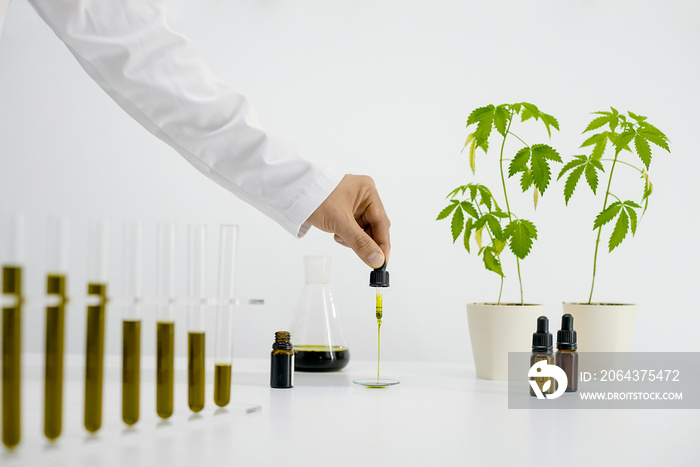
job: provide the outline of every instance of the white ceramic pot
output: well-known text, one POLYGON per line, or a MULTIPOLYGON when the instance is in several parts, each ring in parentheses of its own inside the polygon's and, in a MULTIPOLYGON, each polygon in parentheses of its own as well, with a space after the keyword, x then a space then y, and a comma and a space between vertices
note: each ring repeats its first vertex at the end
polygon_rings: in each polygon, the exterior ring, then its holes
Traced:
POLYGON ((543 305, 495 304, 485 304, 467 304, 468 323, 477 377, 482 379, 495 380, 508 380, 508 352, 531 352, 532 334, 536 331, 537 318, 543 314, 543 305))
POLYGON ((578 352, 630 352, 637 312, 637 304, 601 304, 563 303, 563 312, 571 314, 574 318, 574 328, 577 332, 578 352))

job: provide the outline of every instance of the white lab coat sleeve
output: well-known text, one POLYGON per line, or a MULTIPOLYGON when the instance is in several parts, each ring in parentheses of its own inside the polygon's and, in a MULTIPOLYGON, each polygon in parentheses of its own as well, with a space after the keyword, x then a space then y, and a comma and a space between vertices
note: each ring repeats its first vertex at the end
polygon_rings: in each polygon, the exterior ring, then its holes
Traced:
POLYGON ((342 176, 302 158, 295 147, 261 129, 254 112, 246 98, 216 77, 206 65, 200 52, 187 38, 171 30, 166 23, 166 8, 163 0, 29 0, 43 19, 66 45, 84 69, 113 100, 149 131, 172 147, 197 169, 277 222, 294 235, 303 236, 309 228, 307 219, 339 183, 342 176))

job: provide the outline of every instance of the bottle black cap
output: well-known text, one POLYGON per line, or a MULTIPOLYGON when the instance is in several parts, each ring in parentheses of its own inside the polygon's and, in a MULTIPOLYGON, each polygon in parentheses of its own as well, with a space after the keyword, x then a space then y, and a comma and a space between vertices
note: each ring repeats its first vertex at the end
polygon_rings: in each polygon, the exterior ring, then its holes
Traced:
POLYGON ((382 266, 370 272, 369 287, 389 287, 389 273, 386 269, 386 258, 382 266))
POLYGON ((570 350, 574 351, 577 350, 577 335, 573 325, 574 319, 572 315, 567 313, 562 316, 561 330, 557 331, 557 350, 570 350))
POLYGON ((551 353, 553 346, 553 339, 552 335, 548 330, 549 324, 547 316, 540 316, 537 320, 537 332, 533 333, 532 342, 532 353, 551 353))

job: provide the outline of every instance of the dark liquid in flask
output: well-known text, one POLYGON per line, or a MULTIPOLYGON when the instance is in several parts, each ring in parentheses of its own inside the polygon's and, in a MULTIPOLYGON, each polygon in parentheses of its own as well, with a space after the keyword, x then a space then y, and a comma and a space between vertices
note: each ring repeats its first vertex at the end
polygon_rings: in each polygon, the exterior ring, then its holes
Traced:
POLYGON ((300 346, 294 346, 295 362, 295 371, 318 372, 326 372, 342 370, 349 362, 350 356, 349 351, 346 347, 336 346, 332 347, 319 345, 304 345, 300 346))

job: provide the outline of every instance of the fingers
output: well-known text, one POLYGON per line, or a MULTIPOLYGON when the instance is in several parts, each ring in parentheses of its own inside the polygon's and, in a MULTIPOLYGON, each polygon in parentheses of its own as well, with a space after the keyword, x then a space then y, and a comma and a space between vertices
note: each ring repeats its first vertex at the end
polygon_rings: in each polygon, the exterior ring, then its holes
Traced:
POLYGON ((334 233, 334 239, 337 243, 349 247, 368 265, 373 268, 381 267, 390 251, 390 243, 389 232, 390 222, 382 204, 372 178, 366 176, 346 175, 337 187, 309 218, 311 224, 324 231, 334 233))
POLYGON ((354 219, 347 218, 338 224, 338 228, 336 234, 344 244, 350 247, 357 255, 361 259, 368 265, 373 268, 381 267, 384 262, 384 253, 374 240, 364 231, 354 219))

